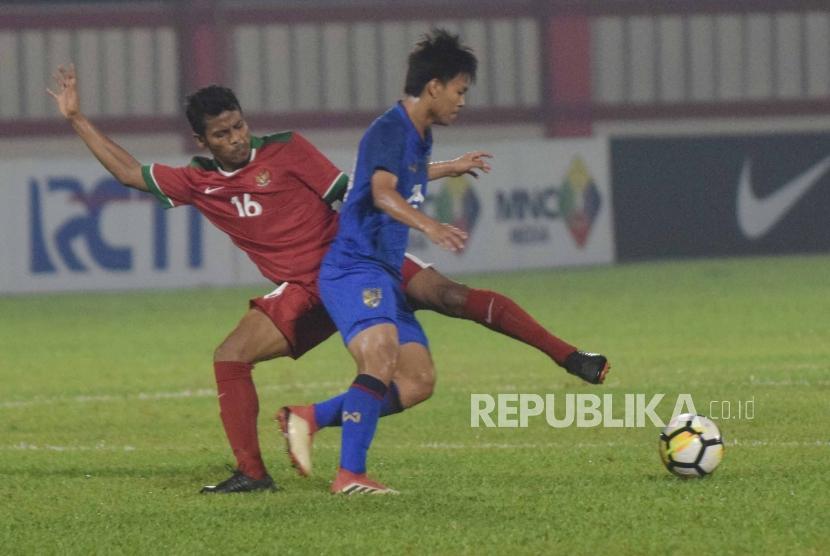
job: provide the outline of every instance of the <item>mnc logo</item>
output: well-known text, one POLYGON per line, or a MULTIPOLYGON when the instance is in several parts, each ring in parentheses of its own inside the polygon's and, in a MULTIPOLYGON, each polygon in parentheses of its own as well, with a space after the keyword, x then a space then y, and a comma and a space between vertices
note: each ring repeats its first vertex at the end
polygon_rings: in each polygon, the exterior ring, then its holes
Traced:
MULTIPOLYGON (((471 236, 480 216, 481 204, 475 192, 473 185, 466 176, 444 179, 437 190, 428 194, 423 206, 425 212, 440 222, 451 224, 467 232, 471 236)), ((411 234, 408 249, 415 250, 425 249, 428 244, 426 238, 421 234, 411 234)), ((456 255, 462 255, 464 251, 458 251, 456 255)))
POLYGON ((560 190, 560 209, 564 217, 569 230, 576 243, 581 247, 585 245, 591 228, 600 210, 601 202, 599 191, 586 165, 581 157, 576 157, 572 162, 560 190))
MULTIPOLYGON (((79 178, 68 176, 48 177, 43 184, 33 178, 29 180, 30 272, 37 274, 59 273, 64 268, 74 272, 90 272, 76 250, 79 245, 85 244, 90 258, 98 268, 110 271, 129 271, 134 268, 133 247, 113 244, 103 236, 102 217, 115 203, 153 202, 150 196, 124 187, 111 177, 100 179, 88 193, 79 178)), ((152 238, 152 267, 157 270, 168 269, 168 223, 164 208, 153 203, 151 232, 152 238)), ((203 255, 201 215, 191 208, 188 219, 188 264, 190 268, 202 267, 203 255)))
POLYGON ((431 211, 437 220, 451 224, 471 234, 478 220, 480 212, 480 203, 470 182, 466 176, 450 178, 443 181, 439 190, 434 196, 430 196, 431 211))
POLYGON ((496 218, 499 220, 518 223, 510 230, 511 242, 516 243, 537 243, 549 240, 550 232, 546 221, 564 218, 567 227, 576 244, 581 247, 585 245, 592 226, 598 214, 601 204, 599 191, 583 160, 575 156, 560 187, 552 185, 538 189, 518 187, 505 191, 496 191, 496 218))

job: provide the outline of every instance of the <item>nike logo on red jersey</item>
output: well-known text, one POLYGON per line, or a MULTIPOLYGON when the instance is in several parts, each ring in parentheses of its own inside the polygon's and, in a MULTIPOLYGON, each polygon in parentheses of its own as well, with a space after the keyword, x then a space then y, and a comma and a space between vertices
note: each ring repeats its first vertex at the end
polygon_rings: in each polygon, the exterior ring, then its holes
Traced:
POLYGON ((217 186, 215 187, 209 187, 205 188, 204 193, 206 194, 210 194, 219 190, 224 189, 224 186, 217 186))

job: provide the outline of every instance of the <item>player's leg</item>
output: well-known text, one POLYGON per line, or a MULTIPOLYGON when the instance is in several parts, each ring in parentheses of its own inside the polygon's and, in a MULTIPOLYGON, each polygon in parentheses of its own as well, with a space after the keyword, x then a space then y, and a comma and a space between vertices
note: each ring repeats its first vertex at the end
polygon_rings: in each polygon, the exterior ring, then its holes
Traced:
POLYGON ((549 332, 514 301, 500 293, 482 289, 475 289, 451 280, 411 255, 407 255, 402 270, 407 297, 415 308, 431 310, 449 316, 474 321, 492 330, 508 336, 540 350, 569 372, 591 383, 601 383, 610 367, 603 356, 579 352, 576 347, 549 332))
MULTIPOLYGON (((370 374, 380 379, 394 375, 399 386, 404 404, 413 405, 429 398, 432 394, 435 382, 435 369, 429 352, 427 339, 412 310, 407 303, 402 289, 398 283, 394 291, 395 305, 394 328, 381 324, 364 330, 383 335, 385 341, 397 340, 400 345, 394 352, 396 356, 394 361, 387 357, 377 358, 385 349, 387 354, 393 354, 393 347, 389 344, 372 348, 365 337, 358 335, 348 342, 348 349, 358 364, 358 376, 353 386, 357 385, 361 378, 370 374), (383 369, 383 374, 372 373, 375 368, 383 369), (390 369, 387 365, 391 362, 395 365, 390 369)), ((365 474, 366 454, 375 430, 362 423, 362 414, 358 419, 359 423, 352 423, 349 418, 353 393, 352 387, 343 405, 342 442, 340 469, 331 491, 351 493, 351 488, 372 488, 360 480, 365 474)), ((379 416, 379 412, 369 415, 375 424, 379 416)), ((381 398, 376 398, 378 407, 381 398)), ((377 389, 376 396, 381 392, 377 389)))
MULTIPOLYGON (((363 423, 367 414, 351 411, 350 400, 344 402, 344 413, 340 469, 330 490, 334 493, 350 494, 357 493, 396 492, 368 478, 365 473, 367 453, 376 425, 369 430, 369 423, 363 423)), ((398 371, 415 380, 415 389, 405 388, 406 379, 399 379, 403 391, 412 394, 412 398, 404 398, 405 403, 416 404, 428 398, 432 393, 435 374, 431 357, 428 350, 424 344, 412 342, 400 346, 396 366, 398 371)), ((364 374, 360 374, 353 385, 352 390, 364 374)), ((372 414, 373 423, 377 423, 376 414, 372 414)), ((355 353, 350 344, 350 350, 354 357, 355 353)))
POLYGON ((338 472, 331 486, 331 492, 347 494, 364 493, 390 493, 394 491, 371 479, 366 474, 367 455, 376 431, 382 404, 397 364, 399 349, 397 328, 393 322, 374 319, 360 324, 361 328, 347 343, 347 348, 355 361, 358 374, 346 392, 342 405, 341 450, 338 472))
MULTIPOLYGON (((321 428, 342 425, 343 404, 348 392, 343 392, 333 397, 310 405, 295 405, 280 407, 275 416, 286 443, 286 451, 293 466, 301 476, 309 476, 312 472, 312 452, 314 435, 321 428)), ((321 329, 328 337, 335 328, 320 299, 315 297, 309 300, 310 306, 300 319, 293 322, 293 335, 300 342, 310 337, 317 344, 321 329)), ((381 407, 381 417, 403 411, 396 381, 389 382, 381 407)))
MULTIPOLYGON (((430 358, 422 359, 408 354, 418 346, 426 346, 426 340, 421 341, 422 332, 418 326, 419 335, 415 336, 407 330, 411 327, 408 323, 398 321, 401 345, 400 350, 405 356, 399 358, 392 380, 382 401, 380 418, 399 413, 425 401, 432 395, 435 384, 435 370, 430 358)), ((311 434, 322 428, 342 425, 342 404, 345 394, 341 394, 325 401, 302 407, 294 406, 282 409, 292 412, 302 411, 305 418, 310 420, 311 434)))
MULTIPOLYGON (((435 381, 433 368, 404 366, 399 365, 395 372, 389 385, 381 407, 381 417, 397 414, 426 400, 431 396, 435 381)), ((279 421, 287 423, 291 414, 296 414, 308 422, 307 426, 309 434, 314 434, 320 429, 328 427, 339 427, 342 423, 342 402, 346 393, 342 393, 327 400, 306 406, 288 406, 281 408, 276 417, 279 421)), ((405 344, 401 349, 408 349, 405 344)))
POLYGON ((237 472, 229 479, 212 488, 206 487, 205 492, 223 492, 257 490, 270 487, 272 483, 262 460, 257 431, 257 420, 259 408, 258 398, 252 376, 253 365, 257 362, 285 356, 297 357, 330 335, 335 330, 330 321, 320 323, 302 339, 296 338, 297 323, 308 317, 306 311, 310 304, 308 300, 317 298, 300 286, 285 284, 270 294, 250 301, 252 308, 246 313, 235 328, 214 352, 214 371, 216 377, 221 420, 237 462, 237 472))
MULTIPOLYGON (((312 450, 314 436, 318 430, 327 427, 338 427, 342 425, 343 404, 348 392, 344 392, 326 400, 307 405, 294 405, 281 407, 275 417, 278 422, 286 442, 286 450, 292 464, 300 475, 307 476, 312 473, 312 450)), ((398 364, 381 403, 380 418, 399 413, 431 397, 435 382, 435 375, 431 360, 421 361, 407 356, 402 361, 417 361, 417 364, 398 364)), ((422 329, 410 310, 406 309, 396 315, 400 342, 402 352, 408 353, 412 348, 410 344, 415 343, 426 347, 427 341, 422 329)), ((405 300, 401 291, 398 295, 399 303, 405 305, 405 300)), ((308 320, 307 325, 312 328, 318 325, 308 320)))
MULTIPOLYGON (((342 426, 343 403, 348 393, 344 392, 326 400, 307 405, 294 405, 281 407, 274 418, 278 422, 286 443, 286 451, 293 466, 301 476, 310 476, 313 470, 312 459, 312 451, 314 436, 320 429, 328 427, 338 427, 342 426)), ((382 401, 380 412, 381 418, 400 413, 426 400, 431 396, 435 383, 434 368, 421 365, 401 365, 401 359, 382 401)), ((410 350, 410 343, 400 347, 402 353, 410 350)))
POLYGON ((384 270, 373 265, 356 265, 345 269, 323 263, 319 277, 319 290, 326 307, 357 367, 357 376, 348 388, 342 401, 341 448, 340 467, 330 490, 336 493, 384 493, 390 490, 366 477, 366 459, 377 425, 384 399, 396 368, 400 345, 397 324, 399 309, 405 302, 400 283, 384 270))
MULTIPOLYGON (((286 451, 294 468, 302 476, 309 476, 312 472, 312 451, 314 436, 320 429, 328 427, 340 427, 342 423, 343 405, 347 392, 343 392, 331 398, 311 404, 284 406, 279 409, 275 418, 286 441, 286 451)), ((399 365, 382 401, 380 412, 381 418, 400 413, 430 398, 434 385, 434 374, 425 372, 423 367, 407 366, 402 367, 399 365)), ((409 349, 408 344, 400 347, 403 352, 409 349)))
POLYGON ((221 493, 273 489, 273 482, 267 473, 261 454, 257 431, 257 420, 259 409, 258 397, 252 377, 254 362, 290 354, 288 344, 284 336, 268 317, 255 307, 246 313, 235 328, 214 351, 214 368, 221 419, 227 437, 237 462, 237 470, 232 477, 212 487, 205 487, 201 492, 210 493, 221 493))
POLYGON ((406 294, 416 308, 431 310, 448 316, 475 321, 494 331, 504 334, 541 350, 561 365, 570 353, 577 351, 574 346, 552 335, 516 303, 499 293, 481 289, 474 289, 450 279, 424 263, 408 256, 405 260, 403 270, 405 280, 406 294))

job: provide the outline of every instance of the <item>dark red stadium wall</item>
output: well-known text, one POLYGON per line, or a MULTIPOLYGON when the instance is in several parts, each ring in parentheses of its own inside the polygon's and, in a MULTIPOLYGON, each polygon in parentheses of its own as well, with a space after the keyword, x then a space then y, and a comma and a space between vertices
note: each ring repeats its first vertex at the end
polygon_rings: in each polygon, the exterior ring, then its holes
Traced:
MULTIPOLYGON (((808 98, 701 102, 662 102, 604 104, 595 100, 592 90, 591 25, 598 16, 620 17, 761 12, 774 13, 786 11, 803 14, 828 8, 826 0, 679 0, 672 2, 629 0, 598 2, 594 0, 541 0, 511 3, 488 0, 468 0, 435 7, 433 20, 469 17, 496 18, 519 15, 539 21, 542 54, 541 105, 470 109, 463 122, 487 124, 541 123, 549 136, 590 136, 595 121, 725 117, 754 117, 826 114, 830 111, 830 98, 808 98)), ((229 34, 234 25, 276 22, 336 21, 345 23, 363 21, 411 21, 423 17, 422 5, 377 5, 370 10, 341 6, 334 9, 308 8, 230 8, 219 0, 194 0, 188 3, 166 2, 113 8, 113 4, 49 7, 23 6, 0 13, 0 30, 25 30, 135 27, 174 24, 182 63, 178 95, 209 82, 230 82, 229 34)), ((249 114, 257 127, 359 127, 368 122, 375 113, 357 113, 353 111, 316 111, 301 113, 293 112, 249 114)), ((108 132, 129 133, 168 132, 182 129, 181 117, 108 115, 95 119, 108 132)), ((53 118, 0 119, 0 137, 71 134, 71 128, 53 118)))
POLYGON ((548 17, 544 24, 543 40, 547 62, 543 100, 543 108, 545 112, 546 132, 549 136, 590 136, 592 132, 592 122, 589 110, 592 98, 591 67, 591 33, 589 16, 580 14, 555 14, 548 17))

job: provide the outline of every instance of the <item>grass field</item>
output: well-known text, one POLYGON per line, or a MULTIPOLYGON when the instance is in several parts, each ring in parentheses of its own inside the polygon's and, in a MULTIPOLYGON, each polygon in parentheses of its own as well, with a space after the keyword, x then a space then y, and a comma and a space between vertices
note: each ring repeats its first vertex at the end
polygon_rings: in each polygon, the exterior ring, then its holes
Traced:
POLYGON ((473 324, 420 312, 440 374, 436 394, 426 404, 381 422, 370 459, 370 471, 403 493, 396 497, 334 497, 327 493, 339 452, 339 431, 325 429, 316 440, 316 476, 302 480, 289 468, 271 415, 282 404, 319 400, 343 390, 353 374, 352 362, 337 338, 296 362, 285 360, 261 364, 255 374, 261 401, 260 432, 267 465, 282 490, 272 494, 201 496, 199 486, 227 477, 224 465, 233 461, 218 419, 211 365, 212 351, 244 311, 246 299, 269 289, 215 289, 136 293, 0 297, 0 550, 3 554, 380 553, 411 554, 641 554, 827 554, 830 543, 830 256, 661 263, 466 277, 468 284, 505 291, 567 340, 609 355, 614 368, 602 388, 581 384, 532 349, 473 324), (657 412, 667 420, 678 393, 691 393, 699 413, 730 403, 733 419, 718 421, 727 443, 725 460, 715 475, 704 480, 683 481, 668 474, 658 461, 656 428, 552 428, 539 418, 523 429, 470 428, 470 393, 611 393, 621 403, 625 393, 666 394, 657 412), (754 418, 736 418, 737 401, 754 400, 754 418))

